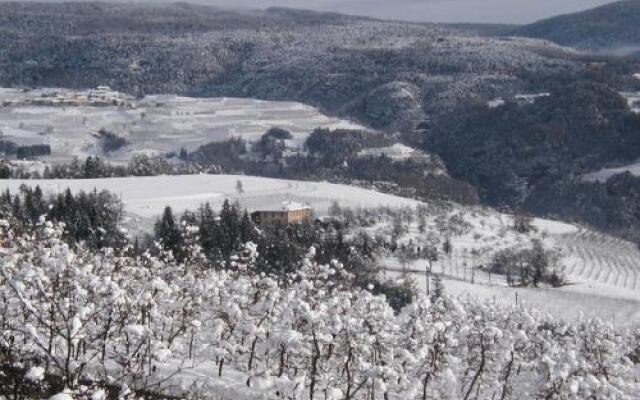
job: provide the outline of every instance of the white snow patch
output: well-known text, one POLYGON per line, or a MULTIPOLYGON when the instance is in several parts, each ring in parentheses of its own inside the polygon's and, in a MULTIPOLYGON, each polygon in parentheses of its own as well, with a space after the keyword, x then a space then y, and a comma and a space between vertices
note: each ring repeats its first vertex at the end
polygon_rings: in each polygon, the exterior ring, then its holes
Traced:
POLYGON ((621 92, 620 94, 624 97, 631 111, 635 113, 640 113, 640 92, 621 92))
POLYGON ((90 400, 106 400, 107 396, 107 395, 104 389, 98 389, 91 395, 90 400))
POLYGON ((25 379, 29 381, 34 383, 38 383, 40 382, 44 379, 45 369, 41 367, 37 366, 34 366, 29 369, 25 375, 25 379))
POLYGON ((611 177, 615 175, 623 173, 628 172, 635 176, 640 176, 640 163, 634 163, 629 165, 613 168, 605 168, 594 172, 588 173, 582 176, 582 179, 589 182, 605 182, 611 177))
POLYGON ((428 160, 430 156, 423 152, 400 143, 396 143, 390 146, 374 148, 369 148, 361 150, 358 154, 358 156, 363 157, 379 156, 384 155, 394 161, 404 161, 410 159, 428 160))
POLYGON ((495 98, 497 99, 490 100, 487 102, 487 106, 490 108, 496 108, 504 105, 505 104, 505 100, 501 98, 495 98))
POLYGON ((536 102, 535 101, 541 98, 550 97, 552 93, 542 92, 544 93, 522 94, 518 94, 513 97, 518 101, 521 102, 528 104, 532 104, 536 102))
POLYGON ((532 221, 533 225, 540 231, 555 235, 571 234, 577 232, 579 228, 574 225, 558 221, 537 218, 532 221))
POLYGON ((305 210, 310 209, 313 207, 298 202, 292 201, 283 201, 280 206, 272 208, 264 209, 260 210, 263 211, 290 211, 305 210))

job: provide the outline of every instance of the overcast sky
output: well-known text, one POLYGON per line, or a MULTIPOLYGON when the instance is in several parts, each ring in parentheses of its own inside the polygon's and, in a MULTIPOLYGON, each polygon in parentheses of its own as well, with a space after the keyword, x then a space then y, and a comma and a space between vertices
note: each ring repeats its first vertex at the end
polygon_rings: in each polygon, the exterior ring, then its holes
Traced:
POLYGON ((540 19, 564 13, 573 12, 590 8, 611 2, 613 0, 186 0, 188 1, 228 7, 263 8, 275 5, 302 8, 326 10, 385 18, 437 22, 473 22, 506 23, 528 23, 540 19))

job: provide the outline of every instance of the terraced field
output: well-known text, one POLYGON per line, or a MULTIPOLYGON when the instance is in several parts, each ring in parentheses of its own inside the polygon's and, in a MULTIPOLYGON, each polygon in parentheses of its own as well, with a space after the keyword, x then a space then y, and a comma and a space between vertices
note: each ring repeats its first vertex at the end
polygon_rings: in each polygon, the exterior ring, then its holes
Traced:
POLYGON ((567 275, 577 283, 586 283, 593 282, 608 285, 613 287, 627 289, 640 292, 640 251, 637 246, 630 242, 607 235, 580 228, 574 233, 566 234, 558 236, 558 242, 568 255, 565 262, 567 275))
MULTIPOLYGON (((537 231, 522 235, 514 235, 508 215, 490 213, 477 220, 465 213, 465 220, 474 227, 463 235, 450 237, 454 249, 450 256, 441 255, 433 270, 443 278, 446 292, 453 295, 510 304, 523 304, 567 320, 578 320, 583 316, 600 318, 617 326, 634 327, 640 326, 640 251, 633 243, 586 229, 582 227, 549 220, 535 220, 537 231), (496 251, 512 247, 529 247, 533 239, 542 240, 546 248, 556 248, 561 255, 560 265, 569 281, 569 285, 561 288, 525 288, 508 286, 504 276, 487 273, 476 267, 490 262, 496 251), (482 227, 476 223, 481 220, 482 227)), ((383 275, 393 279, 401 279, 405 273, 412 277, 419 288, 426 291, 425 267, 429 264, 425 259, 403 263, 393 255, 382 260, 383 275)), ((411 239, 420 241, 421 235, 413 225, 404 238, 404 242, 411 239)))
POLYGON ((362 126, 346 120, 327 116, 315 108, 296 102, 263 101, 254 99, 226 98, 194 98, 164 95, 152 95, 139 100, 134 107, 102 106, 63 106, 55 107, 26 105, 2 106, 3 101, 9 100, 17 102, 38 99, 42 96, 54 93, 71 96, 77 93, 66 89, 36 89, 25 92, 15 89, 0 89, 0 137, 19 145, 49 144, 53 155, 43 158, 49 161, 68 162, 74 157, 100 156, 115 162, 127 162, 135 154, 159 155, 178 152, 182 148, 192 151, 209 142, 218 142, 238 137, 250 142, 257 141, 270 127, 279 127, 289 130, 293 135, 292 144, 299 147, 315 128, 339 129, 366 129, 362 126), (127 144, 115 151, 105 152, 98 133, 105 130, 125 140, 127 144))

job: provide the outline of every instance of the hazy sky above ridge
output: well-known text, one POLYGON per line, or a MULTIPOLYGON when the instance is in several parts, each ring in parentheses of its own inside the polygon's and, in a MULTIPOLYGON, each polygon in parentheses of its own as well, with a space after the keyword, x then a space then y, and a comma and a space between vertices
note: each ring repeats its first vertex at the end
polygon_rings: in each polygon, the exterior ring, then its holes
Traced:
MULTIPOLYGON (((272 6, 281 6, 321 10, 325 10, 383 18, 430 22, 471 22, 494 23, 528 23, 555 15, 583 10, 612 2, 611 0, 185 0, 189 2, 212 5, 230 8, 264 8, 272 6)), ((171 0, 119 0, 125 2, 171 2, 171 0)))

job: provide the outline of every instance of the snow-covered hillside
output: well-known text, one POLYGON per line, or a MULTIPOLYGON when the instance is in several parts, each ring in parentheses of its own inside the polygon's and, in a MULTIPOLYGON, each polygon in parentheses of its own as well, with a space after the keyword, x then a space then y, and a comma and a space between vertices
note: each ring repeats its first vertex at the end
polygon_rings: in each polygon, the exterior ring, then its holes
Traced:
POLYGON ((85 157, 91 155, 99 155, 114 161, 128 161, 134 153, 155 154, 177 153, 183 147, 190 152, 207 143, 240 137, 248 141, 255 141, 271 127, 279 127, 291 131, 294 144, 300 145, 315 128, 342 128, 365 129, 361 126, 348 121, 326 116, 315 108, 297 102, 280 102, 230 98, 194 98, 163 95, 148 96, 128 106, 44 106, 25 103, 57 93, 60 98, 84 95, 65 89, 41 89, 24 92, 16 89, 0 89, 0 104, 7 103, 5 107, 0 107, 0 138, 21 145, 50 144, 52 149, 51 159, 58 161, 68 161, 72 156, 85 157), (120 149, 109 153, 104 152, 98 133, 102 128, 126 140, 128 144, 120 149))
POLYGON ((640 174, 640 163, 634 163, 629 165, 613 168, 605 168, 598 171, 593 172, 583 175, 583 180, 591 182, 606 182, 611 176, 627 172, 631 173, 632 175, 639 176, 640 174))
POLYGON ((196 210, 203 202, 210 202, 214 208, 219 208, 225 199, 239 202, 241 206, 251 211, 276 207, 284 201, 294 201, 311 205, 317 215, 326 215, 327 211, 335 200, 343 207, 355 208, 396 207, 415 207, 419 202, 414 200, 398 197, 356 187, 322 182, 310 182, 229 175, 190 175, 186 176, 166 176, 76 180, 2 180, 2 187, 15 192, 23 183, 34 186, 39 185, 46 193, 57 193, 69 188, 73 191, 108 190, 120 197, 134 225, 142 224, 148 228, 153 219, 161 214, 165 206, 170 206, 179 214, 187 210, 196 210), (238 193, 238 181, 242 184, 242 193, 238 193))
MULTIPOLYGON (((69 187, 76 192, 80 190, 108 190, 121 197, 128 215, 126 223, 128 230, 150 230, 152 223, 167 204, 177 212, 196 209, 205 201, 217 207, 227 198, 252 211, 277 206, 287 199, 311 205, 317 215, 326 215, 334 200, 343 208, 377 209, 382 206, 404 211, 412 221, 406 223, 407 229, 397 242, 411 246, 433 245, 440 249, 439 261, 434 264, 434 272, 443 273, 447 290, 452 294, 499 300, 509 304, 515 302, 517 292, 520 301, 569 320, 577 320, 582 313, 614 322, 618 325, 637 326, 640 322, 640 261, 640 251, 631 243, 561 222, 537 219, 533 223, 536 229, 526 234, 517 233, 513 228, 513 217, 489 209, 454 206, 433 205, 350 186, 316 182, 305 182, 230 175, 194 175, 84 180, 3 180, 3 187, 15 192, 21 184, 40 185, 46 193, 56 193, 69 187), (496 252, 504 249, 530 247, 534 240, 541 241, 547 249, 556 249, 562 258, 559 267, 572 284, 559 289, 516 289, 508 287, 501 276, 489 276, 477 267, 488 263, 496 252), (448 236, 452 245, 451 255, 444 255, 441 250, 443 242, 448 236), (419 229, 418 206, 425 212, 425 224, 422 234, 419 229), (242 194, 238 190, 238 181, 242 184, 242 194)), ((419 285, 424 286, 425 259, 402 264, 394 253, 381 259, 388 275, 399 277, 405 267, 419 285)), ((366 229, 370 234, 391 237, 394 222, 380 211, 380 223, 366 229)))
MULTIPOLYGON (((449 209, 431 209, 426 218, 424 232, 420 233, 420 221, 414 216, 397 242, 410 248, 434 246, 439 250, 438 261, 432 263, 432 271, 443 276, 447 292, 459 296, 498 301, 503 304, 526 304, 570 321, 579 320, 582 315, 600 318, 618 326, 639 326, 640 319, 640 252, 636 246, 627 241, 591 231, 581 227, 556 221, 536 219, 532 222, 536 229, 528 233, 518 233, 513 228, 513 220, 511 216, 480 208, 476 209, 456 206, 449 209), (559 288, 516 288, 508 286, 504 276, 489 274, 479 267, 490 263, 494 255, 501 250, 532 248, 534 241, 540 241, 545 248, 558 252, 559 258, 556 269, 569 280, 569 285, 559 288), (442 249, 446 237, 451 243, 451 253, 445 254, 442 249)), ((427 259, 414 259, 402 262, 402 255, 390 254, 382 260, 386 276, 401 279, 404 274, 411 276, 422 290, 426 290, 426 269, 430 265, 427 259)), ((371 235, 392 235, 394 221, 388 221, 367 229, 371 235)))

